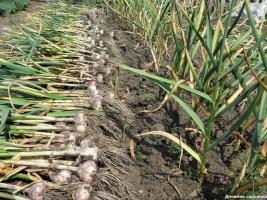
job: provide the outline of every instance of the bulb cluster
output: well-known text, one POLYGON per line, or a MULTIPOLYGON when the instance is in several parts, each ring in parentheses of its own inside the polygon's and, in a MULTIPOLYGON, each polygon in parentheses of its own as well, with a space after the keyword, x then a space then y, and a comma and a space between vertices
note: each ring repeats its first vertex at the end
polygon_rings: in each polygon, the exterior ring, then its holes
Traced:
POLYGON ((94 24, 93 22, 96 17, 97 19, 96 13, 92 12, 92 13, 89 17, 91 18, 83 24, 84 30, 81 40, 82 42, 80 51, 81 55, 79 58, 79 63, 83 70, 84 71, 86 72, 97 76, 97 74, 110 74, 111 70, 109 66, 107 65, 110 58, 108 52, 107 54, 108 49, 105 44, 102 38, 103 38, 105 33, 104 30, 99 28, 99 26, 94 24))
MULTIPOLYGON (((97 199, 97 195, 114 199, 119 199, 112 195, 123 196, 130 195, 131 186, 119 178, 119 170, 124 168, 124 163, 130 163, 129 157, 119 146, 114 145, 115 141, 104 138, 108 141, 102 147, 98 140, 105 140, 95 133, 92 135, 88 133, 89 125, 85 112, 81 109, 71 121, 57 121, 53 127, 54 132, 63 137, 56 137, 50 141, 50 149, 65 160, 53 160, 41 166, 47 166, 49 179, 56 185, 63 187, 71 184, 75 178, 78 179, 76 186, 71 192, 72 199, 79 200, 90 200, 97 199), (101 168, 98 167, 98 163, 102 163, 101 168), (104 191, 111 191, 110 194, 104 191), (105 170, 102 169, 105 165, 105 170)), ((92 11, 82 25, 83 29, 80 40, 80 48, 78 51, 78 59, 70 61, 76 64, 80 67, 77 71, 81 70, 80 79, 85 74, 90 74, 90 79, 83 82, 85 97, 69 103, 69 105, 74 104, 78 106, 85 107, 89 106, 95 110, 102 110, 102 103, 103 99, 113 100, 115 96, 111 90, 107 91, 99 90, 99 85, 105 83, 105 77, 111 73, 111 69, 108 63, 109 58, 108 51, 103 38, 106 32, 95 23, 96 18, 98 18, 96 13, 92 11)), ((49 185, 45 181, 32 184, 31 186, 24 190, 32 200, 42 200, 46 199, 46 193, 49 189, 49 185)), ((51 153, 51 155, 55 157, 55 154, 51 153)), ((102 23, 98 20, 97 24, 102 23)), ((61 102, 52 102, 54 104, 61 102)), ((121 173, 125 173, 123 169, 121 173)))
MULTIPOLYGON (((56 142, 64 145, 60 145, 61 149, 59 150, 66 150, 83 152, 82 155, 91 155, 92 159, 88 160, 84 159, 77 163, 77 168, 76 166, 70 167, 66 166, 66 169, 55 169, 49 170, 48 174, 52 182, 60 186, 63 186, 69 184, 73 181, 73 175, 78 176, 79 180, 82 182, 79 187, 72 192, 73 199, 80 200, 91 200, 92 198, 91 191, 92 193, 92 184, 95 176, 98 171, 98 167, 96 161, 99 155, 99 149, 88 139, 85 138, 88 137, 87 130, 87 120, 86 115, 84 111, 79 111, 73 119, 74 125, 73 131, 62 131, 65 136, 64 140, 59 140, 56 142)), ((33 200, 44 200, 47 189, 46 184, 39 182, 34 184, 25 190, 29 196, 33 200)), ((62 122, 58 122, 56 126, 67 127, 66 123, 62 122)), ((58 168, 57 164, 52 162, 49 168, 58 168), (56 165, 53 167, 53 164, 56 165)), ((74 157, 69 156, 70 160, 74 157)), ((67 155, 64 160, 68 159, 67 155)), ((70 163, 75 164, 76 163, 70 163)))

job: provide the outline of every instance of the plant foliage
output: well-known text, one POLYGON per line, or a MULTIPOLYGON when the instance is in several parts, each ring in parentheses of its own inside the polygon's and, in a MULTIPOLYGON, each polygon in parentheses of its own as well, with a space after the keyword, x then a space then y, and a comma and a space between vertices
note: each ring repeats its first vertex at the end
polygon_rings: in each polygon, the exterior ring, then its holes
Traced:
POLYGON ((0 14, 4 14, 4 15, 17 12, 20 11, 21 11, 28 5, 29 1, 30 0, 0 0, 0 14))
MULTIPOLYGON (((133 25, 134 30, 141 32, 151 50, 156 70, 162 68, 169 71, 169 76, 161 77, 136 68, 123 65, 119 65, 120 68, 128 70, 151 79, 165 91, 167 97, 171 97, 191 118, 194 125, 188 124, 189 128, 196 128, 197 132, 202 134, 202 145, 203 151, 199 152, 200 161, 200 174, 205 174, 209 151, 222 142, 226 142, 231 138, 237 138, 239 143, 245 143, 250 154, 247 159, 247 173, 251 179, 255 181, 254 175, 259 167, 257 160, 259 159, 261 146, 267 138, 267 97, 266 93, 267 79, 266 34, 266 28, 263 21, 256 24, 250 10, 250 1, 246 0, 220 1, 211 1, 201 0, 197 1, 143 0, 138 1, 128 0, 116 0, 113 5, 107 4, 113 10, 133 25), (224 134, 216 139, 214 130, 226 113, 232 113, 234 108, 239 110, 240 115, 235 120, 231 120, 223 130, 224 134), (244 10, 248 13, 246 21, 242 23, 240 19, 244 10), (231 14, 236 11, 240 14, 235 18, 231 14), (206 117, 201 117, 200 113, 206 117), (187 98, 183 98, 186 94, 187 98)), ((187 152, 192 155, 192 151, 187 152)))

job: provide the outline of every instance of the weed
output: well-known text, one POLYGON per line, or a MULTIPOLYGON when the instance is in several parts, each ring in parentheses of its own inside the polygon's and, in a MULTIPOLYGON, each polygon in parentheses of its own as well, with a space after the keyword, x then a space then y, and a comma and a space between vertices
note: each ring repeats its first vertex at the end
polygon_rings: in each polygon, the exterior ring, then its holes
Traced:
POLYGON ((139 159, 143 158, 142 157, 142 148, 140 144, 138 144, 136 148, 136 153, 139 159))

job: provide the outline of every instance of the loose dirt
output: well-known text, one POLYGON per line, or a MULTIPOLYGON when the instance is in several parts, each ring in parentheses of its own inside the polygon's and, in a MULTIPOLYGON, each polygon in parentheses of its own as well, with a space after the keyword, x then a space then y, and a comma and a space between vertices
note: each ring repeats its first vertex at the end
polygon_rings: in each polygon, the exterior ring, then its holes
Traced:
MULTIPOLYGON (((147 113, 141 112, 144 110, 151 110, 159 105, 163 98, 164 94, 156 84, 147 79, 117 68, 118 64, 125 64, 139 68, 144 69, 152 60, 149 50, 143 42, 142 38, 132 33, 128 33, 128 28, 124 21, 107 10, 96 9, 101 19, 94 22, 105 32, 103 40, 105 45, 109 50, 108 51, 110 58, 107 65, 111 69, 111 73, 104 75, 104 82, 98 86, 105 93, 111 91, 118 96, 115 100, 104 99, 104 113, 100 113, 92 112, 88 117, 88 124, 92 137, 93 142, 100 148, 111 148, 116 145, 127 149, 131 138, 137 134, 144 132, 158 130, 169 132, 182 139, 193 148, 197 150, 198 135, 191 130, 185 130, 191 122, 189 117, 182 109, 170 102, 157 112, 147 113), (114 141, 106 138, 116 139, 120 144, 114 141)), ((129 199, 150 200, 161 200, 224 199, 225 194, 230 190, 229 186, 234 176, 230 174, 232 164, 231 159, 233 155, 233 150, 230 146, 223 149, 219 147, 210 153, 207 181, 201 185, 198 180, 197 163, 188 155, 184 152, 181 159, 181 150, 178 146, 163 138, 154 137, 140 139, 136 141, 136 160, 132 162, 126 158, 122 164, 120 158, 113 160, 118 167, 117 171, 126 172, 126 174, 121 175, 122 179, 130 183, 122 182, 122 185, 116 185, 111 187, 112 183, 101 182, 101 175, 96 178, 96 187, 117 195, 121 197, 125 196, 129 199)), ((0 33, 3 29, 10 28, 20 18, 37 11, 42 8, 40 3, 32 1, 24 12, 6 17, 0 17, 0 33)), ((234 112, 225 116, 223 125, 227 124, 227 120, 232 120, 238 113, 234 112)), ((236 171, 242 166, 242 162, 233 167, 236 171)), ((222 133, 219 127, 214 131, 214 135, 222 133)), ((166 71, 161 71, 157 74, 163 75, 167 73, 166 71)), ((52 191, 50 199, 60 199, 53 196, 52 191)), ((62 199, 64 197, 58 193, 56 195, 62 199)), ((100 168, 104 163, 99 163, 100 168)), ((104 176, 104 171, 102 171, 102 176, 104 176)))
MULTIPOLYGON (((151 137, 137 140, 136 151, 136 160, 130 170, 128 180, 136 186, 138 193, 138 199, 146 200, 209 199, 224 199, 225 195, 229 193, 231 183, 235 177, 231 172, 238 172, 242 166, 242 161, 233 166, 232 157, 236 154, 230 145, 223 149, 221 146, 226 146, 222 142, 215 150, 210 152, 207 177, 205 182, 201 185, 198 180, 197 164, 188 154, 184 153, 181 160, 181 149, 176 145, 164 138, 156 137, 151 137)), ((114 37, 105 40, 111 50, 111 58, 110 64, 114 70, 110 78, 121 102, 131 110, 134 115, 134 119, 131 124, 127 124, 128 129, 123 126, 122 132, 126 135, 122 141, 129 146, 129 139, 137 134, 155 130, 168 132, 182 139, 197 151, 199 137, 194 131, 186 130, 186 127, 190 127, 191 121, 186 112, 171 102, 167 103, 163 108, 156 112, 148 113, 141 112, 144 110, 152 110, 157 107, 163 99, 164 94, 157 85, 150 80, 127 71, 123 71, 117 68, 118 64, 124 64, 138 68, 145 69, 152 60, 149 49, 146 46, 141 38, 133 33, 128 32, 129 29, 123 20, 107 12, 107 16, 103 28, 110 33, 114 33, 114 37)), ((239 114, 234 110, 230 113, 226 113, 222 120, 221 127, 225 126, 239 114)), ((214 137, 218 137, 222 132, 219 124, 214 131, 214 137)), ((157 75, 166 75, 166 71, 162 70, 157 75)), ((190 100, 185 94, 184 98, 190 100)), ((205 118, 204 114, 200 113, 205 118)))
POLYGON ((42 3, 37 1, 30 1, 28 6, 26 7, 24 11, 19 12, 15 14, 11 14, 6 16, 0 16, 0 33, 4 30, 6 30, 12 28, 12 26, 20 23, 20 19, 23 19, 28 16, 41 10, 42 6, 42 3))

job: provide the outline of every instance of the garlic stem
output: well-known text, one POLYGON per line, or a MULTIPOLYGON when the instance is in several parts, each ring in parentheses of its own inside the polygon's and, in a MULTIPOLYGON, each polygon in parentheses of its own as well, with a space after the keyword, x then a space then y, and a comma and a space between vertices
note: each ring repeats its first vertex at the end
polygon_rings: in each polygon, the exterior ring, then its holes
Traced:
MULTIPOLYGON (((15 156, 23 158, 24 157, 39 157, 43 156, 47 157, 64 156, 81 156, 89 159, 96 160, 97 160, 99 151, 100 150, 96 147, 92 147, 94 148, 80 149, 70 149, 62 151, 46 151, 28 152, 0 152, 0 158, 3 157, 10 157, 15 156)), ((1 159, 0 161, 1 163, 1 159)))
POLYGON ((25 160, 3 160, 2 163, 7 164, 15 165, 20 166, 26 166, 40 168, 53 169, 60 170, 64 170, 75 171, 75 173, 78 169, 77 167, 64 165, 57 164, 44 162, 29 161, 25 160))

